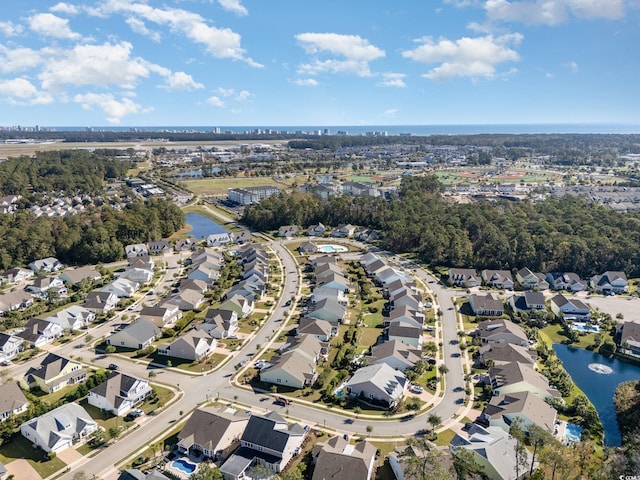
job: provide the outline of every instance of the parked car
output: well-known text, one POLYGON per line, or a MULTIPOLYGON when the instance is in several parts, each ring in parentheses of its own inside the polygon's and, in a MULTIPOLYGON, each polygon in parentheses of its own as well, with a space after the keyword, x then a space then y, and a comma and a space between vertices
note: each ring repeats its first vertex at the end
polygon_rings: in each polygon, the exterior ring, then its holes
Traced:
POLYGON ((411 393, 420 394, 424 392, 424 388, 418 385, 412 385, 410 388, 411 393))
POLYGON ((108 369, 113 370, 118 370, 119 368, 120 367, 116 364, 113 363, 109 364, 108 369))

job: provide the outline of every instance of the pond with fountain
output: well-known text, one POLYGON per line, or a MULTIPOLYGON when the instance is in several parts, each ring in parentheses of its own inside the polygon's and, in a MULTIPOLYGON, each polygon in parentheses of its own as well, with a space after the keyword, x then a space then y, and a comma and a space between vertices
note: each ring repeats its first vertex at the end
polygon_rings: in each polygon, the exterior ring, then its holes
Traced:
POLYGON ((624 362, 614 358, 609 358, 594 352, 561 344, 554 344, 553 348, 568 374, 572 377, 573 381, 585 394, 596 408, 604 429, 604 444, 608 446, 619 446, 621 442, 621 437, 616 418, 615 407, 613 401, 615 390, 620 383, 633 380, 640 380, 640 366, 624 362))

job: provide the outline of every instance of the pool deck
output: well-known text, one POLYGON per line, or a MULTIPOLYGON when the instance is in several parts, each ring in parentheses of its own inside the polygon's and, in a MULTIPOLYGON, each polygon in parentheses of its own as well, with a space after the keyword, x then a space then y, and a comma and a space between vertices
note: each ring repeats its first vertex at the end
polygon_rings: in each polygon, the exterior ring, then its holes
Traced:
POLYGON ((189 474, 180 469, 173 466, 173 462, 177 460, 184 460, 190 463, 195 465, 197 470, 197 467, 200 462, 186 456, 181 456, 169 462, 165 465, 165 469, 173 474, 179 478, 187 480, 190 478, 191 474, 189 474))

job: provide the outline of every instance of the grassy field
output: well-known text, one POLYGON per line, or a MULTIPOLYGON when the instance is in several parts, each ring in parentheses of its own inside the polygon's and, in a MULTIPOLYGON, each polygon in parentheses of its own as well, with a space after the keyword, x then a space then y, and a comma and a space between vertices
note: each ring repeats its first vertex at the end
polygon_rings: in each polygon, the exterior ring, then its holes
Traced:
POLYGON ((188 180, 184 180, 180 182, 185 188, 197 195, 226 195, 229 188, 239 188, 263 186, 273 186, 281 188, 288 188, 294 179, 285 179, 281 182, 277 181, 270 177, 247 177, 239 176, 237 177, 213 178, 208 178, 188 180))

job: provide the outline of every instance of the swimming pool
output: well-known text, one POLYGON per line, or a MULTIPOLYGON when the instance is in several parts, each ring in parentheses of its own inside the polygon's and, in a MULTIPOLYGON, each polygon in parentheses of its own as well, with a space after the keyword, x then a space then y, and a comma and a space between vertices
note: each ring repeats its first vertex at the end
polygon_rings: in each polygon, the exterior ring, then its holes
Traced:
POLYGON ((585 324, 575 323, 571 325, 571 329, 574 330, 581 332, 594 333, 598 333, 599 331, 599 327, 597 326, 588 326, 585 324))
POLYGON ((318 251, 324 253, 328 253, 347 252, 349 248, 339 245, 327 244, 329 245, 318 245, 318 251))
POLYGON ((580 441, 581 435, 582 427, 571 423, 567 423, 564 430, 563 437, 564 443, 576 443, 580 441))
POLYGON ((193 473, 197 468, 197 466, 183 458, 175 460, 171 463, 171 466, 189 475, 193 473))

